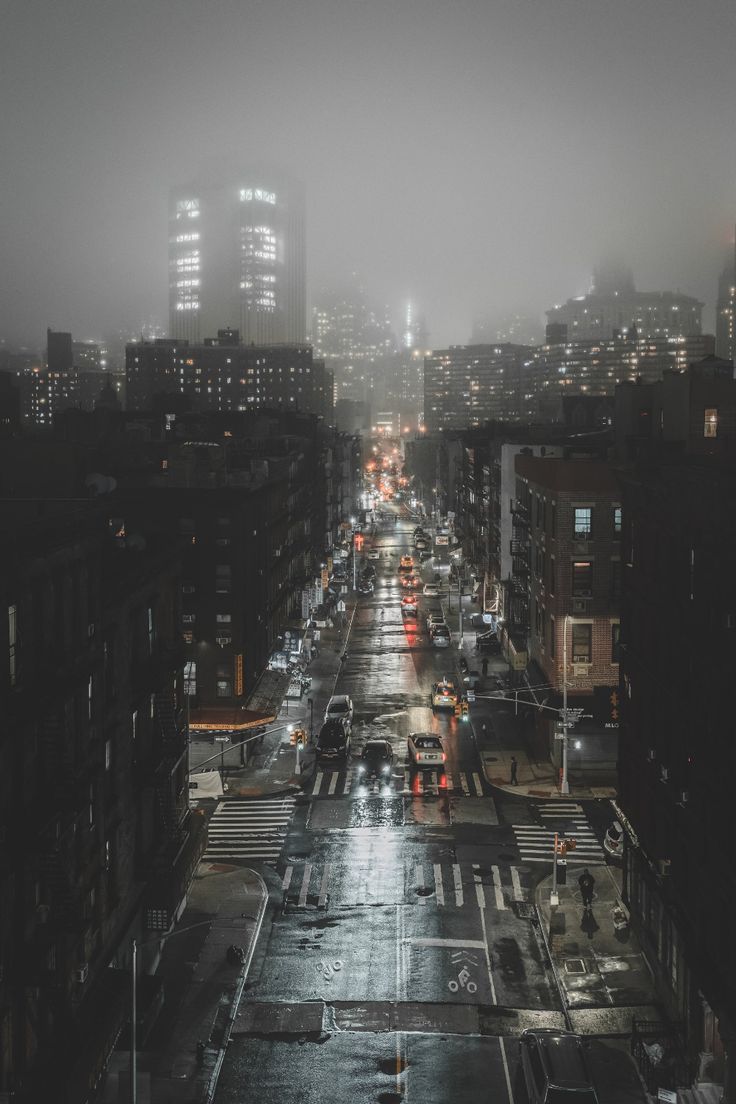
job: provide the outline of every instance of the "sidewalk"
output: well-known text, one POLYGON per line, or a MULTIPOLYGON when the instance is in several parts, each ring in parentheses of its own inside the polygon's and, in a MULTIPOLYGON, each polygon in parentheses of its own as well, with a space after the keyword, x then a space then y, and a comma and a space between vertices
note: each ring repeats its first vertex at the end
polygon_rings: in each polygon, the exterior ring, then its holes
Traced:
MULTIPOLYGON (((157 975, 164 980, 165 1003, 151 1036, 138 1053, 138 1100, 140 1104, 201 1104, 211 1100, 220 1066, 240 1000, 269 899, 263 879, 254 871, 201 862, 192 881, 187 906, 174 930, 166 937, 157 975), (227 947, 234 944, 242 948, 245 958, 243 966, 232 966, 226 959, 227 947), (197 1045, 201 1041, 205 1046, 203 1060, 198 1061, 197 1045)), ((129 1099, 129 1052, 120 1049, 112 1054, 101 1099, 102 1104, 118 1104, 129 1099)))
POLYGON ((491 786, 517 796, 550 800, 557 799, 568 800, 608 798, 617 796, 615 788, 608 786, 591 787, 570 781, 570 794, 560 794, 559 773, 549 760, 537 761, 529 755, 524 735, 525 719, 521 712, 517 713, 510 685, 511 669, 503 656, 479 655, 475 649, 476 632, 483 630, 471 624, 471 617, 478 611, 467 595, 463 600, 463 635, 461 640, 458 624, 457 598, 453 595, 453 609, 447 618, 453 629, 452 636, 459 658, 464 657, 470 671, 482 672, 484 658, 488 660, 488 672, 474 702, 470 703, 470 718, 485 778, 491 786), (511 784, 511 757, 517 760, 517 784, 511 784), (503 687, 507 687, 508 698, 489 696, 503 693, 503 687))
POLYGON ((574 1031, 587 1035, 630 1037, 633 1019, 661 1022, 663 1018, 649 965, 634 933, 628 928, 616 931, 612 910, 617 906, 627 915, 619 894, 620 871, 608 866, 592 866, 588 868, 595 880, 592 909, 587 914, 583 909, 578 880, 583 868, 578 864, 567 864, 567 884, 558 886, 559 905, 550 904, 552 876, 545 878, 536 889, 536 903, 558 982, 574 1031))

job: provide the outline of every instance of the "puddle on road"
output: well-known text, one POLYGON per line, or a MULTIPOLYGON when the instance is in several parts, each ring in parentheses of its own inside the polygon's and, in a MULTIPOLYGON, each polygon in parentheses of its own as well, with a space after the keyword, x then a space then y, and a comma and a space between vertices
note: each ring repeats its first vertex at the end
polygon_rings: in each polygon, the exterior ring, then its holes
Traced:
POLYGON ((408 1061, 404 1058, 399 1056, 395 1056, 387 1059, 379 1059, 378 1066, 380 1072, 391 1076, 403 1073, 409 1065, 408 1061))

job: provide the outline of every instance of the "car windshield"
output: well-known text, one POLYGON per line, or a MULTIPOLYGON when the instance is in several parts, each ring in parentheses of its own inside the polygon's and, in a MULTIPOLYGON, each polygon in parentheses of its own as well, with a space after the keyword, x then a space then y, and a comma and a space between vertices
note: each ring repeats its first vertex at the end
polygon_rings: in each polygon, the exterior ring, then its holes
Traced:
POLYGON ((441 748, 441 744, 438 738, 432 737, 417 737, 414 741, 417 748, 430 749, 437 749, 441 748))
POLYGON ((339 714, 349 712, 349 707, 347 702, 343 700, 344 701, 337 701, 331 702, 328 706, 328 712, 332 714, 339 714))
POLYGON ((597 1098, 595 1092, 591 1089, 567 1089, 550 1087, 545 1098, 547 1104, 598 1104, 597 1098))
POLYGON ((341 727, 331 726, 325 729, 320 733, 319 742, 320 746, 329 748, 342 746, 345 742, 345 733, 341 727))
POLYGON ((386 745, 382 743, 378 743, 374 744, 366 744, 363 751, 363 758, 383 758, 387 757, 389 753, 386 745))

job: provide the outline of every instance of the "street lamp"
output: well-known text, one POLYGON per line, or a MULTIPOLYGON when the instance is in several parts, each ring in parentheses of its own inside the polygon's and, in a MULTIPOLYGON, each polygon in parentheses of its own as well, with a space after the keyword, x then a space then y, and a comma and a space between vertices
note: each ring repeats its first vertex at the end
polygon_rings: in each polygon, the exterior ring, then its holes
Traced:
POLYGON ((561 795, 569 795, 568 762, 568 721, 567 698, 567 627, 570 616, 566 614, 563 621, 563 696, 562 719, 563 734, 562 743, 562 776, 560 789, 561 795))

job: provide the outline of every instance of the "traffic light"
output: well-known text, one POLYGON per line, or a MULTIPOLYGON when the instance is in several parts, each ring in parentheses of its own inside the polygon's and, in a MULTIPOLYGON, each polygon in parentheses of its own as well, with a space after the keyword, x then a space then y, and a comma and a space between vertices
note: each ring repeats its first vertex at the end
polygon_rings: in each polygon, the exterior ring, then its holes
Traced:
POLYGON ((468 718, 469 707, 467 701, 463 700, 461 703, 461 713, 462 719, 467 720, 468 718))
POLYGON ((290 742, 292 746, 298 745, 303 746, 306 742, 306 734, 305 730, 301 728, 297 728, 290 733, 290 742))

